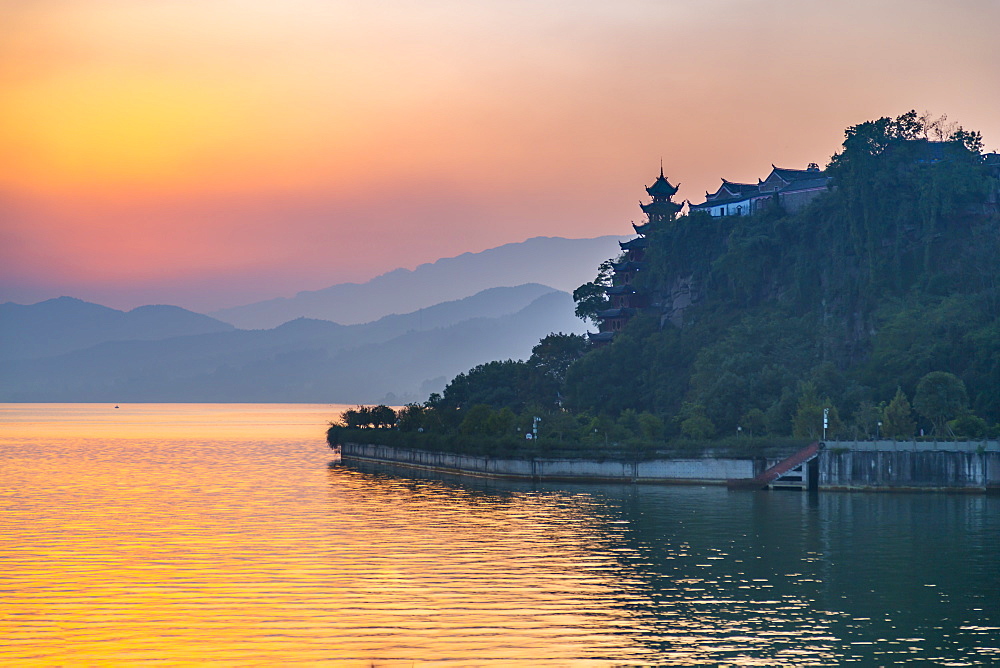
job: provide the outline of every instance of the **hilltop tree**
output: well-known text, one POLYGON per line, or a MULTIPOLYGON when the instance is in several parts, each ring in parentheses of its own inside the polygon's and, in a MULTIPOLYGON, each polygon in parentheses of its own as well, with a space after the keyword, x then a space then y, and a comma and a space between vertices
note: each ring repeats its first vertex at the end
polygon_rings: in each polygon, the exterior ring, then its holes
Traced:
POLYGON ((932 422, 934 434, 946 434, 948 430, 946 423, 960 414, 968 406, 968 397, 964 383, 955 375, 947 372, 936 371, 927 374, 919 381, 913 403, 915 410, 932 422))
POLYGON ((582 335, 560 333, 550 333, 533 347, 528 363, 545 375, 561 384, 564 380, 566 371, 571 364, 582 356, 587 350, 587 341, 582 335))

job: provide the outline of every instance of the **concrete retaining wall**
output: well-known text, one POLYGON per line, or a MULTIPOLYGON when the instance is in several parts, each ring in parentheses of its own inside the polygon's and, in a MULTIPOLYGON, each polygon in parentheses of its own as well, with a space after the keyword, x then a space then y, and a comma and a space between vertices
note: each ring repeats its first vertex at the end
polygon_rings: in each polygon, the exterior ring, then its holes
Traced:
MULTIPOLYGON (((810 465, 819 468, 814 480, 820 490, 1000 491, 1000 443, 991 440, 978 443, 954 442, 861 442, 831 442, 810 465)), ((414 468, 497 478, 536 480, 684 484, 725 484, 728 479, 752 479, 773 462, 760 459, 690 458, 627 462, 566 459, 507 459, 416 450, 386 446, 347 443, 342 446, 342 457, 346 460, 381 462, 414 468)))
POLYGON ((851 450, 827 449, 819 459, 819 475, 818 484, 820 489, 848 489, 887 490, 896 489, 950 491, 989 491, 1000 488, 1000 452, 992 451, 930 450, 851 450))
POLYGON ((728 478, 747 478, 755 476, 764 465, 751 460, 706 458, 659 460, 636 462, 554 459, 501 459, 488 457, 405 449, 388 446, 346 443, 342 447, 343 460, 378 461, 415 468, 500 478, 543 480, 628 482, 653 483, 724 484, 728 478))

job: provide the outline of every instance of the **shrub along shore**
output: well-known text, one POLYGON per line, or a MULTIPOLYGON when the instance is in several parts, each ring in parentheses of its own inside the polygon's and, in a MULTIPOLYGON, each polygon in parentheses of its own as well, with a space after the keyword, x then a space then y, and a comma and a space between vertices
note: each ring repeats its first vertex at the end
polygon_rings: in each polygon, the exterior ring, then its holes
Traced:
POLYGON ((640 433, 629 429, 629 419, 623 423, 586 416, 538 411, 542 415, 517 415, 512 412, 494 411, 485 407, 462 415, 458 409, 445 416, 426 406, 410 405, 396 411, 386 406, 361 406, 344 412, 327 430, 327 441, 332 448, 347 443, 382 445, 418 450, 518 459, 583 459, 601 461, 643 461, 660 458, 722 457, 731 458, 774 457, 790 453, 808 444, 808 438, 772 437, 755 437, 748 434, 716 439, 677 438, 670 441, 643 436, 638 418, 633 421, 640 433))

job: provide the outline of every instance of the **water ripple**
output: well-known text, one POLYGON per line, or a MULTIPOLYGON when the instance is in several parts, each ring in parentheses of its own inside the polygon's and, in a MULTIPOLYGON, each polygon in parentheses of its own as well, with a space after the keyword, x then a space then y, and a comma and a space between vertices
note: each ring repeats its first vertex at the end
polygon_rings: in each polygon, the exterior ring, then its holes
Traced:
POLYGON ((721 489, 511 484, 403 474, 384 467, 349 467, 333 462, 321 439, 331 407, 133 406, 125 416, 94 406, 8 407, 0 411, 9 418, 0 437, 0 665, 256 664, 501 666, 506 665, 821 665, 893 663, 975 665, 1000 663, 1000 499, 978 496, 735 494, 721 489))

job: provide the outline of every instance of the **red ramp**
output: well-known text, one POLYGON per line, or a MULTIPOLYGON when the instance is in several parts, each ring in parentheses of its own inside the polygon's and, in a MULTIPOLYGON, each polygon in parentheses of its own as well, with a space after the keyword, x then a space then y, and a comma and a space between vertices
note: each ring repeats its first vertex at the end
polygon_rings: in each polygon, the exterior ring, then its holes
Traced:
POLYGON ((816 441, 771 467, 752 479, 731 479, 727 481, 727 486, 731 489, 762 489, 789 471, 811 460, 817 456, 822 448, 821 442, 816 441))

